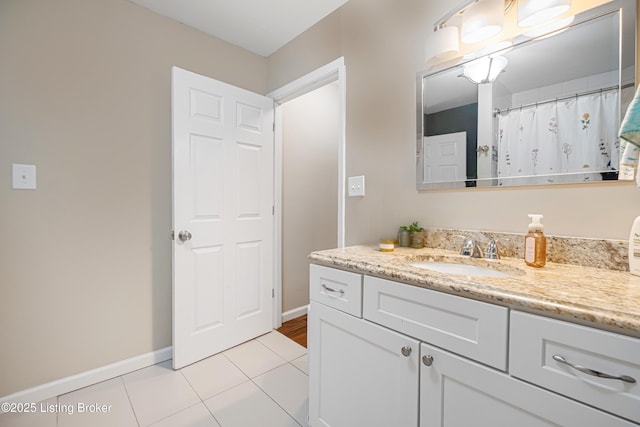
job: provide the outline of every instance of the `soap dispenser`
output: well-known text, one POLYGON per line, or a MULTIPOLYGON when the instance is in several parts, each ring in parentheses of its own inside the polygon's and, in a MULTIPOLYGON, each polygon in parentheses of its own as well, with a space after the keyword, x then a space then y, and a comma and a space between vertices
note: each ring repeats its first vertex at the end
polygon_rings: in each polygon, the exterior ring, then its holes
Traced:
POLYGON ((546 238, 543 232, 544 227, 541 221, 544 215, 536 214, 527 215, 531 218, 531 222, 528 227, 528 233, 525 237, 524 254, 524 259, 526 264, 533 267, 539 268, 544 266, 546 262, 546 238))

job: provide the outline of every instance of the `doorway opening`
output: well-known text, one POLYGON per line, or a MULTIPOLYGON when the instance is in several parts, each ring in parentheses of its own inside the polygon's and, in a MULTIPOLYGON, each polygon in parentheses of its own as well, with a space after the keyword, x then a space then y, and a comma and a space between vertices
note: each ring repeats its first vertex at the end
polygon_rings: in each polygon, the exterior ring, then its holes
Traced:
POLYGON ((276 101, 275 116, 275 223, 275 277, 274 328, 280 327, 282 322, 306 315, 309 301, 308 270, 307 254, 312 251, 344 246, 345 131, 346 77, 343 57, 269 94, 276 101))

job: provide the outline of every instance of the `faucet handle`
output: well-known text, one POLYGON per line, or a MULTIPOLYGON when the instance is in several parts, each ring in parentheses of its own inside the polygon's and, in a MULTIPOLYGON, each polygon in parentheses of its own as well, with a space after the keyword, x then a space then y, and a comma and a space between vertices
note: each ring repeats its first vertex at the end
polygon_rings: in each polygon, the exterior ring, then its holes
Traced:
POLYGON ((499 250, 498 252, 497 242, 493 239, 492 239, 489 244, 487 250, 484 255, 485 258, 490 259, 500 259, 499 250))
POLYGON ((483 258, 483 253, 479 246, 473 239, 469 238, 464 238, 463 245, 461 249, 460 254, 465 256, 469 256, 473 258, 483 258))
POLYGON ((472 256, 474 243, 472 239, 470 238, 464 238, 460 253, 461 255, 468 256, 472 256))

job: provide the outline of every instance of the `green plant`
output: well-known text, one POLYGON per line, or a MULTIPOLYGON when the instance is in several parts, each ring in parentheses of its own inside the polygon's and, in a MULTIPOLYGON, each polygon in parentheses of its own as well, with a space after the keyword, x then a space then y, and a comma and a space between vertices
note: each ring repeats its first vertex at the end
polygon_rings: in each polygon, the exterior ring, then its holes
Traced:
POLYGON ((401 230, 405 230, 411 232, 417 232, 425 230, 423 228, 419 226, 418 221, 414 222, 410 225, 406 226, 401 226, 400 228, 401 230))

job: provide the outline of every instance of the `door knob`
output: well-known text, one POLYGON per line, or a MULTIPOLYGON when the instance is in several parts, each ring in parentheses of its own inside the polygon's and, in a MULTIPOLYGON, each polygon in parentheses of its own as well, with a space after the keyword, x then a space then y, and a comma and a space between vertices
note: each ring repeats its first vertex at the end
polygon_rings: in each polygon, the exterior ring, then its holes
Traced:
POLYGON ((406 357, 409 357, 412 351, 412 348, 408 346, 406 346, 401 348, 401 354, 406 357))
POLYGON ((192 238, 192 234, 188 231, 184 230, 178 234, 178 238, 183 242, 190 240, 192 238))

